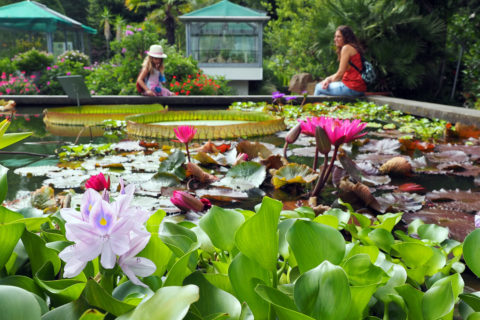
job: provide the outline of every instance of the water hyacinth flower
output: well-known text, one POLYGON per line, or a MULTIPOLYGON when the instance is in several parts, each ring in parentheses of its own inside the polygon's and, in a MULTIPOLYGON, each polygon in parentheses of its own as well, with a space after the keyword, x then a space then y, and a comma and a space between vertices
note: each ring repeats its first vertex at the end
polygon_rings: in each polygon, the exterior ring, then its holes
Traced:
POLYGON ((190 162, 190 156, 188 147, 188 143, 193 139, 197 131, 198 130, 193 127, 189 126, 178 126, 178 127, 174 129, 175 134, 178 140, 173 140, 176 142, 181 142, 185 144, 188 161, 190 162))
POLYGON ((286 99, 284 100, 289 101, 294 100, 298 97, 294 96, 288 96, 284 98, 286 99))
POLYGON ((120 194, 115 202, 110 203, 103 198, 94 189, 88 189, 83 196, 80 212, 70 208, 66 209, 61 209, 60 213, 65 222, 66 238, 75 243, 65 248, 58 256, 66 262, 64 270, 64 277, 74 277, 80 273, 88 262, 99 256, 101 265, 107 269, 112 269, 118 260, 125 273, 133 283, 142 285, 137 276, 147 276, 155 271, 155 264, 146 258, 135 257, 148 243, 151 235, 143 225, 149 219, 150 213, 142 209, 129 205, 133 199, 134 187, 127 186, 122 194, 120 194))
POLYGON ((195 197, 189 193, 187 192, 175 190, 170 200, 174 205, 183 211, 189 211, 200 212, 204 210, 205 208, 205 203, 195 197))
POLYGON ((474 217, 474 222, 475 228, 480 228, 480 216, 478 212, 474 217))
POLYGON ((126 53, 127 49, 126 48, 122 48, 121 52, 122 54, 126 53))
POLYGON ((94 175, 89 178, 85 184, 85 189, 91 188, 97 191, 102 191, 106 189, 109 190, 110 188, 110 177, 108 177, 108 182, 104 177, 103 173, 99 173, 98 175, 94 175))
POLYGON ((129 36, 134 34, 134 32, 130 30, 126 30, 125 33, 126 36, 129 36))

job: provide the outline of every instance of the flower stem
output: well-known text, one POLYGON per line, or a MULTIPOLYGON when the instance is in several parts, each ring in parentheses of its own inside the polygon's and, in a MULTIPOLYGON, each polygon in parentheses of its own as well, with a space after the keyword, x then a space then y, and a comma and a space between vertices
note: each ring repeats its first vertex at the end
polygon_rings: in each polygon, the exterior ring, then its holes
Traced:
MULTIPOLYGON (((335 146, 334 152, 327 170, 323 176, 323 171, 321 176, 318 180, 317 184, 312 192, 311 196, 317 196, 318 198, 318 195, 323 188, 332 170, 338 151, 339 147, 335 146)), ((325 162, 324 165, 324 169, 326 165, 326 163, 325 162)), ((328 162, 327 158, 326 159, 328 162)))
POLYGON ((287 152, 288 142, 285 142, 284 146, 283 151, 284 158, 288 160, 287 157, 287 152))
POLYGON ((188 143, 185 143, 187 156, 188 162, 191 162, 190 157, 189 148, 188 147, 188 143))
POLYGON ((313 170, 315 171, 317 170, 318 162, 318 158, 319 150, 317 145, 315 148, 315 152, 313 166, 313 170))

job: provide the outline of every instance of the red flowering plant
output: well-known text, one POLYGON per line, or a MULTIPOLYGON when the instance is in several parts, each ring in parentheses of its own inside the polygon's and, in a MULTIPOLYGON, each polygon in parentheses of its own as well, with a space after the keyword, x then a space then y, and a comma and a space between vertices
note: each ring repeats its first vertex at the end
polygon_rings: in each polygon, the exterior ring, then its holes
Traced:
POLYGON ((176 77, 178 76, 173 76, 170 85, 169 89, 177 95, 217 95, 221 85, 216 82, 214 78, 208 76, 198 71, 195 75, 188 75, 183 81, 176 77))
POLYGON ((11 74, 8 75, 4 72, 1 73, 0 78, 0 95, 35 95, 39 93, 39 89, 34 83, 36 75, 32 75, 28 76, 22 71, 19 76, 11 74))

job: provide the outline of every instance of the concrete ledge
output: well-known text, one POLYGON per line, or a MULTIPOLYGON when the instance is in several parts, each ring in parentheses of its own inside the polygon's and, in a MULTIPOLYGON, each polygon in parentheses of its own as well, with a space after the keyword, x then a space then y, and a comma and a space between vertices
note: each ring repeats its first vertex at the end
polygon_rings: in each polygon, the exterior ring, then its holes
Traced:
MULTIPOLYGON (((185 96, 163 97, 127 96, 92 96, 91 99, 81 101, 82 105, 138 104, 149 104, 158 103, 169 107, 170 110, 207 109, 224 109, 236 102, 272 102, 272 96, 185 96)), ((442 119, 453 123, 460 122, 469 125, 480 126, 480 110, 470 109, 446 105, 381 96, 368 96, 360 98, 381 105, 387 104, 393 109, 417 116, 442 119)), ((30 96, 10 95, 2 95, 0 99, 9 100, 14 100, 20 108, 24 106, 45 108, 76 105, 76 101, 70 99, 65 95, 46 96, 34 95, 30 96)), ((306 102, 309 103, 329 101, 349 102, 353 102, 359 99, 352 97, 330 96, 308 96, 306 102)), ((300 104, 304 97, 299 96, 295 103, 300 104)))
POLYGON ((388 97, 380 96, 370 96, 366 99, 380 105, 388 104, 393 110, 399 110, 405 113, 423 117, 441 119, 453 123, 460 122, 464 124, 480 126, 480 110, 432 103, 388 97))

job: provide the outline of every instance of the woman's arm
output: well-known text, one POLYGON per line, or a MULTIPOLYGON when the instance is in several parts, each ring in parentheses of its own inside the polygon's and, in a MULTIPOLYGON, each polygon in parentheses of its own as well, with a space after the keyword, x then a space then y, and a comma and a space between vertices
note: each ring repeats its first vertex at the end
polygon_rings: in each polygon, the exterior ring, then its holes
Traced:
POLYGON ((331 82, 340 81, 342 78, 345 72, 348 68, 349 67, 349 63, 348 63, 351 56, 355 55, 357 53, 356 49, 349 45, 344 45, 341 50, 340 57, 339 67, 336 73, 328 77, 322 81, 323 84, 323 88, 326 89, 331 82))
POLYGON ((155 93, 149 89, 144 81, 148 74, 148 72, 146 68, 142 68, 142 69, 140 72, 138 77, 137 78, 137 83, 144 89, 145 95, 151 96, 155 96, 155 93))

